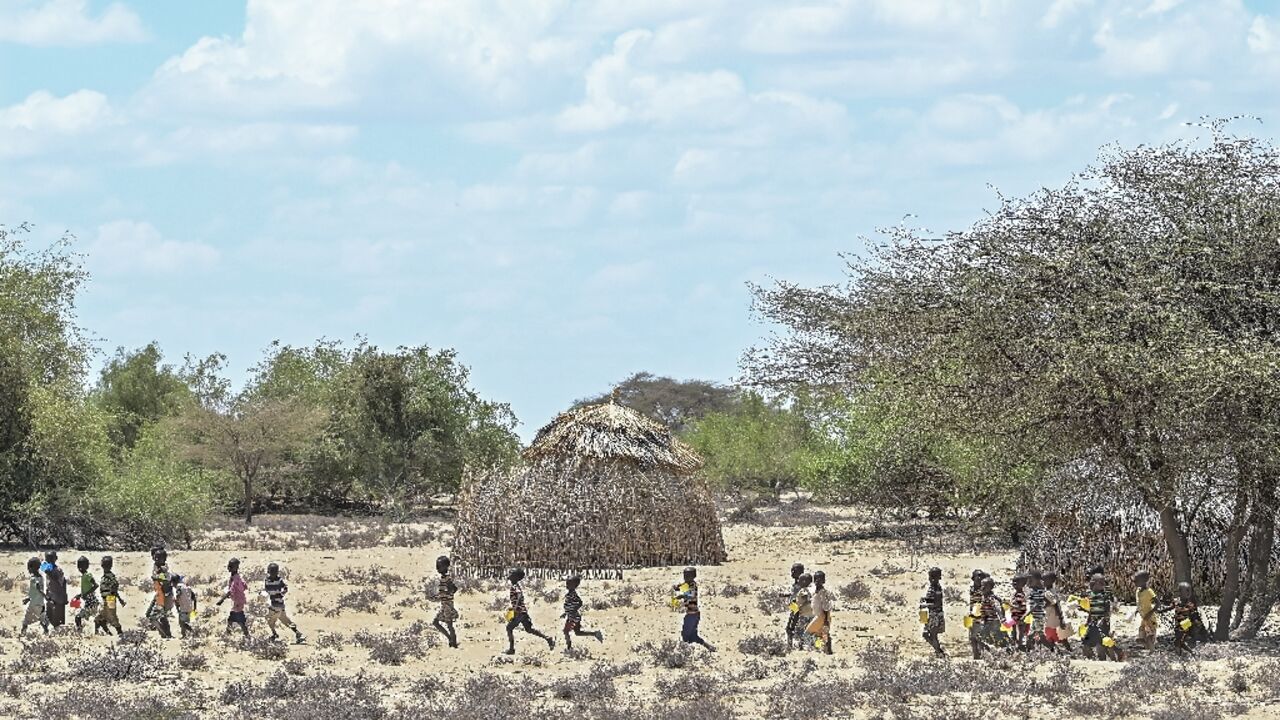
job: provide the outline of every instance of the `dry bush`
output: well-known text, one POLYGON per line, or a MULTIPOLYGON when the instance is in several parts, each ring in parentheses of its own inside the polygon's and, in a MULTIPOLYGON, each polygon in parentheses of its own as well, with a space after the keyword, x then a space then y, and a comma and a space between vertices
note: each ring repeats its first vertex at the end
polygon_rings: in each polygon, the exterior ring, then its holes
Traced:
POLYGON ((707 674, 699 672, 681 673, 673 678, 659 678, 656 685, 659 696, 668 701, 698 699, 708 697, 723 687, 723 681, 707 674))
POLYGON ((549 687, 552 696, 558 699, 572 702, 576 704, 604 700, 610 700, 618 696, 614 682, 614 677, 605 666, 597 665, 590 670, 587 674, 568 678, 563 678, 552 683, 549 687))
POLYGON ((102 718, 148 718, 170 720, 199 720, 198 708, 203 704, 203 693, 196 687, 167 688, 154 693, 120 692, 118 688, 100 684, 76 684, 67 691, 43 694, 36 703, 37 716, 45 720, 82 720, 87 717, 102 718))
POLYGON ((740 584, 727 583, 717 591, 719 595, 728 598, 738 597, 750 593, 749 589, 746 585, 740 584))
POLYGON ((188 651, 179 655, 176 662, 179 667, 188 671, 197 671, 206 669, 208 666, 208 658, 202 653, 188 651))
POLYGON ((224 687, 219 699, 222 704, 234 706, 238 716, 270 718, 274 720, 311 720, 318 717, 327 720, 382 720, 389 714, 380 702, 379 681, 360 674, 351 677, 322 673, 303 678, 293 677, 281 670, 268 677, 261 687, 249 681, 233 682, 224 687))
POLYGON ((871 588, 863 581, 859 579, 855 579, 850 582, 840 587, 838 591, 840 596, 851 601, 862 601, 871 598, 871 588))
POLYGON ((67 679, 82 679, 108 681, 130 681, 137 682, 154 678, 168 667, 168 663, 158 651, 145 645, 111 647, 104 653, 78 657, 69 664, 67 679))
POLYGON ((382 665, 402 665, 408 658, 425 656, 429 648, 433 647, 436 641, 435 636, 425 636, 413 633, 375 633, 364 631, 357 631, 351 639, 355 644, 368 650, 370 659, 382 665))
POLYGON ((763 613, 767 615, 772 615, 787 612, 789 602, 787 597, 776 590, 769 589, 757 593, 757 608, 763 613))
POLYGON ((759 681, 767 679, 771 677, 775 674, 766 664, 757 659, 751 658, 741 665, 735 679, 740 682, 747 681, 759 681))
POLYGON ((647 641, 633 648, 634 652, 648 656, 655 666, 676 669, 688 667, 692 663, 693 652, 689 645, 674 639, 667 639, 659 642, 647 641))
POLYGON ((307 664, 300 659, 292 658, 284 661, 282 664, 283 669, 290 675, 295 676, 302 676, 306 674, 307 664))
POLYGON ((906 596, 902 593, 885 588, 881 590, 881 599, 887 604, 900 606, 905 605, 907 601, 906 596))
POLYGON ((376 565, 371 565, 365 568, 359 568, 352 566, 344 566, 337 571, 334 576, 326 579, 330 582, 361 586, 380 587, 389 592, 396 589, 409 587, 408 581, 401 575, 384 569, 376 565))
POLYGON ((783 657, 790 651, 785 639, 775 634, 754 634, 741 639, 738 644, 739 651, 747 655, 773 657, 783 657))
POLYGON ((437 539, 438 534, 432 530, 415 528, 405 525, 394 525, 386 538, 384 544, 390 547, 400 547, 415 548, 429 545, 437 539))
POLYGON ((385 602, 385 595, 373 588, 363 588, 363 589, 350 592, 340 597, 334 607, 325 612, 325 617, 337 617, 347 608, 357 612, 370 613, 377 613, 379 605, 385 602))
POLYGON ((149 637, 148 633, 142 630, 129 629, 124 631, 118 635, 117 642, 122 645, 140 645, 146 642, 149 637))
POLYGON ((241 638, 238 648, 243 651, 247 651, 259 659, 265 660, 278 661, 286 659, 288 655, 288 650, 285 644, 265 636, 253 636, 248 638, 241 638))
POLYGON ((22 646, 21 655, 35 661, 45 662, 59 657, 64 652, 64 646, 57 641, 49 638, 43 638, 29 642, 24 642, 22 646))
POLYGON ((325 632, 319 635, 316 645, 322 649, 330 649, 340 651, 344 648, 345 644, 344 636, 339 632, 325 632))

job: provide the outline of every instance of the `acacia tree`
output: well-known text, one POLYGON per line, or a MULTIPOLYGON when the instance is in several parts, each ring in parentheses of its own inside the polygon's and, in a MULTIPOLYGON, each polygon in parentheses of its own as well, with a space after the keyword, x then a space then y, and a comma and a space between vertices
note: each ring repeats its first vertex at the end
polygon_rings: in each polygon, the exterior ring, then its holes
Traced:
POLYGON ((575 407, 606 402, 612 399, 625 406, 651 418, 680 433, 700 419, 713 413, 728 413, 736 410, 740 398, 735 388, 703 380, 680 380, 647 372, 637 372, 620 382, 613 391, 578 400, 575 407))
MULTIPOLYGON (((756 311, 787 330, 768 345, 749 352, 744 363, 755 382, 772 387, 805 387, 850 394, 887 384, 927 405, 942 426, 1017 440, 1065 461, 1086 457, 1121 479, 1159 515, 1177 581, 1192 580, 1184 525, 1209 477, 1220 479, 1224 442, 1253 438, 1272 421, 1257 410, 1267 404, 1233 403, 1258 422, 1229 427, 1226 401, 1248 381, 1266 398, 1275 385, 1280 352, 1270 329, 1280 307, 1273 269, 1280 260, 1276 218, 1279 172, 1274 148, 1254 140, 1230 138, 1215 124, 1208 146, 1179 145, 1109 151, 1100 163, 1061 189, 1044 190, 1022 199, 1002 198, 998 209, 969 229, 934 238, 904 227, 889 231, 890 243, 868 259, 850 259, 847 285, 808 289, 785 283, 756 290, 756 311)), ((1248 513, 1260 471, 1246 469, 1245 501, 1232 504, 1238 513, 1248 513)))
POLYGON ((260 398, 249 392, 233 395, 229 392, 230 384, 220 375, 226 357, 214 355, 199 361, 189 359, 183 372, 198 401, 176 421, 185 440, 186 457, 203 466, 225 471, 235 477, 240 487, 246 524, 252 524, 258 485, 266 474, 285 471, 284 465, 296 454, 297 449, 313 441, 320 427, 321 417, 313 407, 289 398, 260 398))

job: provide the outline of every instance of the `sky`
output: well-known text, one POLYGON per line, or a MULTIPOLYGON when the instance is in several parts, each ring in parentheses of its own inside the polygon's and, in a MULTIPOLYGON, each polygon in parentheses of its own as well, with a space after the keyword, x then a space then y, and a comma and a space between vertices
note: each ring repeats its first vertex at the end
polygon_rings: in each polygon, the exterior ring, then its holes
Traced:
POLYGON ((1280 3, 1233 0, 831 0, 827 2, 562 0, 261 0, 176 3, 169 0, 0 0, 0 224, 33 223, 37 242, 70 233, 92 276, 77 309, 102 354, 158 341, 170 360, 222 351, 241 380, 273 340, 294 344, 362 335, 378 346, 455 347, 483 395, 512 404, 526 437, 577 398, 600 393, 635 371, 728 382, 738 376, 741 353, 771 332, 750 314, 749 283, 840 281, 844 253, 863 253, 879 229, 904 222, 938 231, 964 228, 1006 196, 1061 184, 1096 158, 1100 146, 1178 141, 1199 132, 1186 124, 1203 117, 1252 116, 1232 128, 1275 140, 1280 116, 1280 3))

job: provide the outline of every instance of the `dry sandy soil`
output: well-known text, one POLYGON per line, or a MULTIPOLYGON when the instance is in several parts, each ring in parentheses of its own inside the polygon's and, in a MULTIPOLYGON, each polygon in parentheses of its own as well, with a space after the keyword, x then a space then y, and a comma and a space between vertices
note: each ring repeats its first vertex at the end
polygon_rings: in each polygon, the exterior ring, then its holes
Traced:
MULTIPOLYGON (((963 601, 949 602, 946 645, 953 659, 934 661, 918 634, 916 604, 928 565, 942 566, 946 585, 960 593, 973 566, 990 570, 1004 582, 1012 573, 1017 551, 928 522, 882 524, 856 510, 809 507, 767 512, 753 522, 725 524, 729 563, 700 569, 704 614, 701 631, 721 652, 688 651, 674 643, 682 619, 665 604, 680 567, 629 571, 623 581, 584 581, 585 625, 605 631, 605 641, 577 638, 574 656, 518 633, 516 656, 503 657, 505 584, 473 583, 458 596, 460 649, 448 649, 431 628, 434 561, 449 541, 448 521, 403 525, 304 517, 266 517, 248 532, 232 523, 204 534, 193 549, 170 552, 171 569, 189 576, 200 594, 199 638, 164 641, 137 631, 148 599, 140 584, 150 565, 145 553, 115 553, 117 572, 129 589, 121 620, 134 631, 122 639, 58 633, 46 640, 35 627, 19 638, 26 552, 5 551, 0 585, 8 618, 0 634, 0 715, 6 717, 123 717, 405 718, 431 712, 462 718, 549 717, 609 718, 850 717, 1274 717, 1280 715, 1280 669, 1273 627, 1260 642, 1205 647, 1193 661, 1175 660, 1168 645, 1119 665, 1024 654, 969 661, 962 627, 963 601), (291 612, 309 639, 301 646, 224 637, 224 608, 214 608, 230 555, 238 556, 256 594, 267 562, 281 562, 290 582, 291 612), (834 657, 806 651, 780 654, 785 613, 777 597, 795 560, 825 571, 837 594, 834 657), (870 594, 838 592, 855 579, 867 584, 870 594)), ((527 582, 531 614, 537 627, 560 639, 560 583, 527 582)), ((264 599, 254 596, 251 611, 255 637, 265 637, 264 599)), ((1131 642, 1137 628, 1125 607, 1117 620, 1118 636, 1131 642)), ((75 550, 63 550, 62 565, 74 576, 75 550)), ((89 553, 96 574, 100 552, 89 553)))

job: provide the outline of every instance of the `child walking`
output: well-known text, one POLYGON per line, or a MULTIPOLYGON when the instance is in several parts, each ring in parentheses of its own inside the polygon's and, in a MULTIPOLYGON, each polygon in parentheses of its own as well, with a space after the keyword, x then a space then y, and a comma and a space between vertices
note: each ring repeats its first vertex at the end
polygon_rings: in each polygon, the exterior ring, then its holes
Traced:
POLYGON ((1111 632, 1110 619, 1113 603, 1112 593, 1106 587, 1105 578, 1100 574, 1094 574, 1090 579, 1088 594, 1080 605, 1088 614, 1087 625, 1083 641, 1085 656, 1090 659, 1094 659, 1096 654, 1100 654, 1103 660, 1111 659, 1117 661, 1121 660, 1111 632))
POLYGON ((819 570, 813 573, 812 577, 814 588, 811 604, 814 617, 806 629, 807 633, 814 638, 815 645, 824 653, 829 655, 833 654, 831 631, 831 615, 833 607, 833 596, 826 586, 826 576, 824 571, 819 570))
POLYGON ((1046 642, 1052 647, 1071 652, 1070 633, 1067 628, 1061 596, 1056 589, 1057 574, 1051 570, 1042 574, 1045 587, 1045 634, 1046 642))
POLYGON ((1010 612, 1013 625, 1011 637, 1014 647, 1020 649, 1026 647, 1027 625, 1024 620, 1029 612, 1026 587, 1029 578, 1024 574, 1016 574, 1012 579, 1013 594, 1010 600, 1010 612))
POLYGON ((436 561, 436 568, 440 576, 437 585, 436 598, 440 603, 440 607, 433 621, 433 626, 447 639, 449 647, 454 648, 459 647, 454 622, 460 617, 453 602, 458 589, 449 571, 451 562, 447 556, 439 556, 436 561))
POLYGON ((46 614, 49 625, 56 628, 65 625, 65 610, 68 603, 67 590, 67 581, 62 569, 57 564, 58 556, 55 551, 47 551, 45 555, 45 561, 41 568, 45 574, 46 608, 46 614))
POLYGON ((153 585, 153 602, 148 612, 147 616, 162 638, 172 638, 171 628, 169 620, 174 607, 173 586, 170 573, 167 564, 167 551, 159 547, 153 550, 153 565, 151 577, 153 585))
POLYGON ((174 586, 175 603, 182 637, 187 638, 195 634, 193 623, 196 616, 198 602, 194 590, 186 583, 186 579, 182 575, 174 574, 171 579, 174 586))
POLYGON ((714 653, 716 648, 699 636, 698 629, 700 622, 700 609, 698 600, 697 569, 691 566, 685 568, 683 572, 683 583, 672 587, 677 599, 684 604, 685 613, 682 625, 681 636, 682 641, 687 644, 698 644, 714 653))
POLYGON ((1046 626, 1046 601, 1047 595, 1042 571, 1034 569, 1028 572, 1028 611, 1030 615, 1031 621, 1027 628, 1027 649, 1048 645, 1045 634, 1046 626))
POLYGON ((1156 643, 1158 611, 1156 603, 1156 592, 1149 586, 1150 574, 1147 570, 1141 570, 1132 577, 1136 588, 1135 595, 1135 601, 1140 622, 1138 633, 1138 638, 1143 647, 1149 651, 1154 649, 1156 643))
POLYGON ((80 574, 80 591, 74 598, 81 604, 74 618, 75 624, 78 631, 82 630, 84 621, 90 618, 94 618, 94 635, 98 634, 102 628, 101 623, 97 620, 99 604, 98 595, 99 586, 97 581, 90 572, 90 560, 86 556, 82 556, 77 559, 76 567, 80 574))
POLYGON ((41 560, 37 557, 31 557, 27 562, 27 568, 29 575, 28 590, 27 595, 23 602, 27 606, 20 632, 25 633, 30 624, 39 623, 47 635, 49 631, 49 624, 47 616, 44 582, 41 572, 41 560))
POLYGON ((305 637, 286 612, 285 597, 288 591, 287 583, 281 575, 279 565, 273 562, 268 565, 264 588, 269 600, 269 609, 267 623, 274 641, 280 639, 276 630, 277 624, 282 624, 294 632, 295 636, 295 644, 301 644, 305 641, 305 637))
POLYGON ((928 572, 927 583, 919 603, 923 626, 922 637, 933 649, 937 657, 945 657, 946 653, 941 647, 939 636, 945 632, 944 595, 941 583, 942 575, 941 569, 933 566, 928 572))
POLYGON ((124 599, 120 595, 119 581, 113 571, 113 558, 109 556, 103 556, 100 563, 103 572, 99 588, 102 598, 102 608, 95 622, 96 626, 101 628, 107 635, 111 635, 110 628, 115 628, 117 635, 123 632, 118 616, 117 604, 122 606, 126 604, 124 599))
POLYGON ((239 574, 240 564, 240 559, 233 557, 228 562, 227 568, 230 575, 226 591, 216 605, 220 606, 229 598, 233 604, 227 620, 226 633, 231 633, 235 625, 239 625, 245 638, 249 637, 246 612, 248 584, 239 574))
POLYGON ((971 649, 974 659, 980 659, 982 650, 985 646, 984 640, 984 630, 982 610, 984 601, 983 582, 987 575, 982 569, 974 569, 971 574, 971 585, 969 593, 969 605, 966 618, 971 649))
POLYGON ((1205 634, 1204 624, 1194 597, 1192 586, 1186 582, 1180 582, 1177 589, 1178 595, 1171 607, 1174 612, 1174 632, 1175 646, 1180 656, 1193 652, 1196 641, 1205 634))
POLYGON ((514 655, 515 651, 514 631, 516 627, 523 627, 524 631, 546 641, 550 649, 555 649, 555 640, 534 628, 527 609, 524 592, 521 584, 525 576, 524 569, 516 568, 509 572, 508 576, 510 584, 509 592, 510 606, 507 615, 506 631, 509 643, 505 655, 514 655))
POLYGON ((567 652, 572 649, 572 636, 579 636, 594 637, 599 642, 603 642, 603 634, 600 630, 592 631, 587 631, 582 628, 582 617, 581 612, 584 604, 577 592, 581 582, 581 577, 576 574, 566 579, 566 593, 564 599, 562 616, 565 620, 563 632, 567 652))
POLYGON ((796 579, 796 587, 789 604, 794 625, 788 627, 788 643, 789 647, 802 644, 807 636, 807 628, 814 616, 811 593, 809 589, 813 579, 808 573, 803 573, 796 579))
POLYGON ((801 625, 798 611, 790 608, 795 602, 796 595, 800 590, 799 578, 805 574, 804 564, 796 562, 792 565, 790 571, 791 585, 789 590, 781 595, 786 599, 790 610, 785 630, 789 647, 793 646, 800 634, 804 632, 804 625, 801 625))

